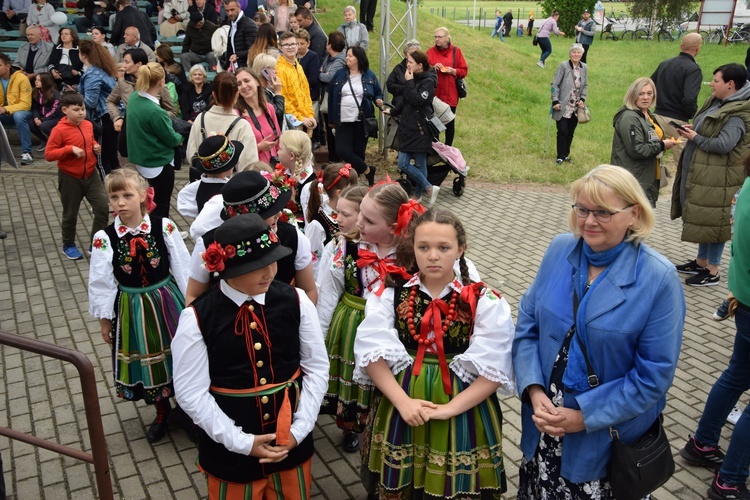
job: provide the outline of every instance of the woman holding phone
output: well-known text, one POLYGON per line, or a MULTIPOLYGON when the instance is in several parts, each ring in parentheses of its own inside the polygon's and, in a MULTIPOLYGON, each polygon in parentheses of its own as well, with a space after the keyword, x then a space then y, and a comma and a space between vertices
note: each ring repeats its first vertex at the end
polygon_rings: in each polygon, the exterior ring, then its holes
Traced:
POLYGON ((275 114, 273 105, 266 102, 261 82, 261 78, 254 70, 247 68, 239 68, 236 73, 239 91, 239 97, 235 106, 242 117, 250 123, 256 140, 259 160, 274 166, 278 152, 278 139, 282 131, 275 114))

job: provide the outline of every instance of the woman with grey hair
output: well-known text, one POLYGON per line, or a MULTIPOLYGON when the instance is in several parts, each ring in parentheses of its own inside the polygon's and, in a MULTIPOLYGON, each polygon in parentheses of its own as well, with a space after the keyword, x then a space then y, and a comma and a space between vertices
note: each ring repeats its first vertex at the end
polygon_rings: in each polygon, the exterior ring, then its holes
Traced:
POLYGON ((553 110, 552 117, 556 122, 557 128, 557 155, 556 164, 561 165, 564 161, 571 162, 570 150, 575 130, 578 124, 577 113, 578 109, 584 107, 587 96, 587 64, 580 62, 584 51, 582 45, 575 43, 569 48, 569 61, 561 62, 552 81, 552 106, 553 110))
POLYGON ((421 48, 419 40, 413 39, 406 42, 404 49, 404 59, 393 68, 387 79, 386 84, 387 91, 392 95, 392 104, 397 107, 403 98, 404 88, 406 83, 405 74, 407 67, 407 57, 421 48))
POLYGON ((344 22, 338 29, 345 37, 346 48, 357 46, 359 46, 366 50, 367 50, 369 43, 369 34, 365 25, 357 21, 356 16, 356 8, 350 5, 345 7, 343 12, 344 18, 344 22))

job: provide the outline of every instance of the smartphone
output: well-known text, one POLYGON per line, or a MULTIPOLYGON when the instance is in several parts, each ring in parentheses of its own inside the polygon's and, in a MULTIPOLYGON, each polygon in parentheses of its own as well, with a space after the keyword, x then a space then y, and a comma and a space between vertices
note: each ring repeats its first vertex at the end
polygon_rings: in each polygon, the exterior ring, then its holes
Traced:
POLYGON ((261 71, 261 75, 269 84, 272 83, 273 72, 274 71, 269 68, 265 68, 261 71))
POLYGON ((668 123, 677 129, 684 131, 687 131, 688 129, 682 125, 678 123, 673 120, 672 120, 668 123))

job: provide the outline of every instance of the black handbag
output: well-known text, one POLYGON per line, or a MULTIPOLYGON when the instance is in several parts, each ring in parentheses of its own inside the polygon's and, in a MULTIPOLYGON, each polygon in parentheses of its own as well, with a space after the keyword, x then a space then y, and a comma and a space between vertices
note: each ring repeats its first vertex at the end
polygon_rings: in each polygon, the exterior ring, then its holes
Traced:
POLYGON ((378 120, 374 117, 364 117, 363 111, 360 104, 357 100, 350 78, 347 79, 352 93, 352 96, 358 108, 359 112, 359 118, 363 124, 365 137, 370 138, 378 138, 378 133, 379 127, 378 120))
MULTIPOLYGON (((648 430, 631 444, 627 444, 620 440, 618 431, 610 426, 610 436, 612 440, 611 458, 608 467, 608 476, 614 498, 618 500, 639 500, 666 483, 675 471, 675 465, 670 446, 662 425, 663 417, 661 413, 648 430)), ((585 345, 576 331, 575 335, 582 352, 586 365, 590 387, 597 387, 600 382, 589 361, 585 345)), ((574 292, 574 319, 577 315, 578 305, 578 294, 574 292)))
POLYGON ((536 35, 535 34, 532 40, 532 45, 534 46, 538 46, 538 36, 536 35))
MULTIPOLYGON (((467 97, 468 90, 464 79, 456 77, 455 82, 458 95, 459 98, 463 98, 467 97)), ((456 48, 454 45, 453 50, 453 66, 455 69, 456 61, 456 48)))

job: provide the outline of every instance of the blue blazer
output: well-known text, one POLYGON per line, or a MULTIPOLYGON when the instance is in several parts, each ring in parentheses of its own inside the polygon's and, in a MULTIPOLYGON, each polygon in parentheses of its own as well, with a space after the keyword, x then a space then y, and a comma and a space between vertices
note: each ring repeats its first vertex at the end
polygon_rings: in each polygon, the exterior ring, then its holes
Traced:
MULTIPOLYGON (((341 91, 348 83, 349 69, 345 67, 335 73, 328 85, 329 100, 328 105, 328 113, 329 123, 337 125, 340 123, 340 111, 341 91)), ((362 81, 364 96, 360 104, 365 118, 374 117, 374 102, 379 99, 383 99, 382 89, 373 71, 368 69, 362 76, 362 81)))
MULTIPOLYGON (((565 394, 565 407, 581 409, 586 430, 564 436, 561 475, 568 480, 577 483, 605 477, 611 451, 610 426, 616 429, 624 442, 631 442, 644 433, 666 406, 666 394, 672 383, 680 350, 686 308, 682 287, 673 264, 642 242, 641 245, 627 245, 589 299, 586 320, 589 343, 588 357, 600 381, 600 386, 578 394, 565 394)), ((567 332, 573 324, 573 289, 579 266, 583 240, 571 234, 564 234, 553 239, 542 261, 535 280, 520 301, 512 354, 517 379, 518 393, 522 395, 522 430, 521 447, 525 457, 533 457, 541 436, 531 418, 533 411, 525 390, 534 383, 549 388, 551 371, 567 332)))

